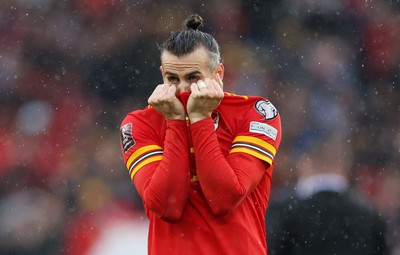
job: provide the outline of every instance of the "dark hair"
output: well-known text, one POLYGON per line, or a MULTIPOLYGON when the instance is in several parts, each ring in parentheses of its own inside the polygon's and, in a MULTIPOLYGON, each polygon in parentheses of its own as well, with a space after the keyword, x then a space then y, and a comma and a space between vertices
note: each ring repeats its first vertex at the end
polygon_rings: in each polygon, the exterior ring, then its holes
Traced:
POLYGON ((214 37, 209 34, 205 32, 199 31, 198 28, 204 25, 202 17, 197 14, 192 14, 186 18, 184 24, 185 28, 183 30, 171 32, 169 38, 162 43, 160 47, 161 55, 165 50, 179 57, 187 54, 191 53, 197 49, 202 46, 209 51, 210 59, 210 65, 213 70, 220 62, 220 55, 219 46, 214 37))

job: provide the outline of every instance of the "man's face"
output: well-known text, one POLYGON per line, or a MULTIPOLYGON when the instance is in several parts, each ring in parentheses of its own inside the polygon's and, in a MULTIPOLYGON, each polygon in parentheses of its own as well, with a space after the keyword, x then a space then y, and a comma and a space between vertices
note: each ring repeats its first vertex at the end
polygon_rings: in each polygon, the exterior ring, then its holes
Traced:
POLYGON ((195 83, 199 80, 203 80, 206 78, 214 78, 215 72, 219 72, 222 78, 223 72, 223 67, 220 63, 215 70, 211 70, 209 62, 209 56, 207 50, 201 47, 191 53, 183 56, 178 57, 174 55, 167 51, 164 51, 161 56, 162 65, 160 68, 164 81, 168 81, 170 85, 176 86, 177 90, 176 93, 187 92, 191 92, 190 87, 191 83, 195 83))

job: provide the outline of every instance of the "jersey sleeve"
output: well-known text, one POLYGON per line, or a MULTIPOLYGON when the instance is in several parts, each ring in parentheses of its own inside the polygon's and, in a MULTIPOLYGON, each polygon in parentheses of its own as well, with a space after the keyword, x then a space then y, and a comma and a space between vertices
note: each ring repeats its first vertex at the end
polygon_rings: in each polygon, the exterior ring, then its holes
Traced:
POLYGON ((228 213, 235 209, 255 188, 266 173, 266 169, 273 165, 273 161, 280 142, 280 120, 279 115, 274 107, 269 105, 266 99, 240 102, 239 101, 237 109, 231 113, 235 116, 235 121, 232 125, 236 126, 235 135, 230 151, 227 157, 224 156, 221 150, 216 133, 214 129, 214 124, 211 118, 205 119, 197 122, 191 125, 191 133, 195 152, 196 168, 199 181, 205 197, 213 213, 217 215, 223 215, 228 213))
POLYGON ((158 162, 162 160, 163 156, 163 148, 160 140, 152 127, 139 115, 140 111, 129 114, 123 121, 120 128, 121 147, 125 165, 129 173, 131 180, 133 180, 136 173, 145 166, 153 162, 158 162))
POLYGON ((132 114, 127 116, 121 125, 121 143, 122 151, 127 169, 132 180, 142 200, 147 213, 152 212, 165 221, 176 221, 180 219, 187 201, 190 181, 189 174, 188 144, 186 124, 184 120, 170 120, 163 123, 158 123, 156 116, 144 116, 132 114), (160 127, 160 125, 166 125, 165 130, 160 127))
POLYGON ((259 98, 252 98, 248 104, 240 109, 240 114, 237 114, 236 121, 238 129, 230 150, 229 154, 240 153, 244 153, 262 160, 271 165, 273 164, 275 156, 279 147, 281 139, 281 121, 279 113, 272 103, 266 99, 261 97, 259 98))

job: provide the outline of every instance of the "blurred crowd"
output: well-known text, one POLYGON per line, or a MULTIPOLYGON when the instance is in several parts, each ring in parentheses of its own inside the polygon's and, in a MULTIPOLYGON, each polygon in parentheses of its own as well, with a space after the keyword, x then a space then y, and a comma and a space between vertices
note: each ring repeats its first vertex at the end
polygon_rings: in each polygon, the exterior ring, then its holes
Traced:
POLYGON ((128 112, 146 106, 148 97, 155 86, 161 82, 158 45, 174 30, 180 29, 185 18, 192 13, 199 13, 205 20, 203 31, 211 33, 219 43, 226 70, 223 90, 237 94, 260 95, 269 98, 282 114, 283 139, 276 161, 271 199, 283 188, 295 183, 298 160, 320 140, 333 133, 345 137, 350 148, 349 177, 351 186, 367 198, 371 206, 377 208, 388 224, 388 240, 393 254, 400 254, 400 6, 399 0, 350 0, 330 1, 296 0, 251 1, 243 0, 209 1, 187 1, 125 0, 15 0, 0 2, 0 254, 63 254, 67 255, 146 254, 147 220, 140 201, 123 163, 119 141, 119 125, 128 112))

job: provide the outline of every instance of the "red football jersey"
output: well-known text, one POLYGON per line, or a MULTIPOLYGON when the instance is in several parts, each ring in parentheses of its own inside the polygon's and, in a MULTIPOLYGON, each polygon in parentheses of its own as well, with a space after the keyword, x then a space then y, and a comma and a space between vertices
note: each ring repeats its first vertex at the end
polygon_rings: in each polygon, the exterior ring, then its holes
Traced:
MULTIPOLYGON (((279 113, 267 99, 261 97, 243 96, 226 93, 223 99, 211 117, 191 124, 189 118, 185 121, 177 120, 167 120, 152 107, 129 113, 121 125, 121 139, 123 156, 131 178, 143 201, 150 224, 148 245, 150 254, 266 254, 265 214, 268 202, 275 155, 281 140, 281 122, 279 113)), ((185 108, 189 93, 183 93, 178 95, 185 108)))

